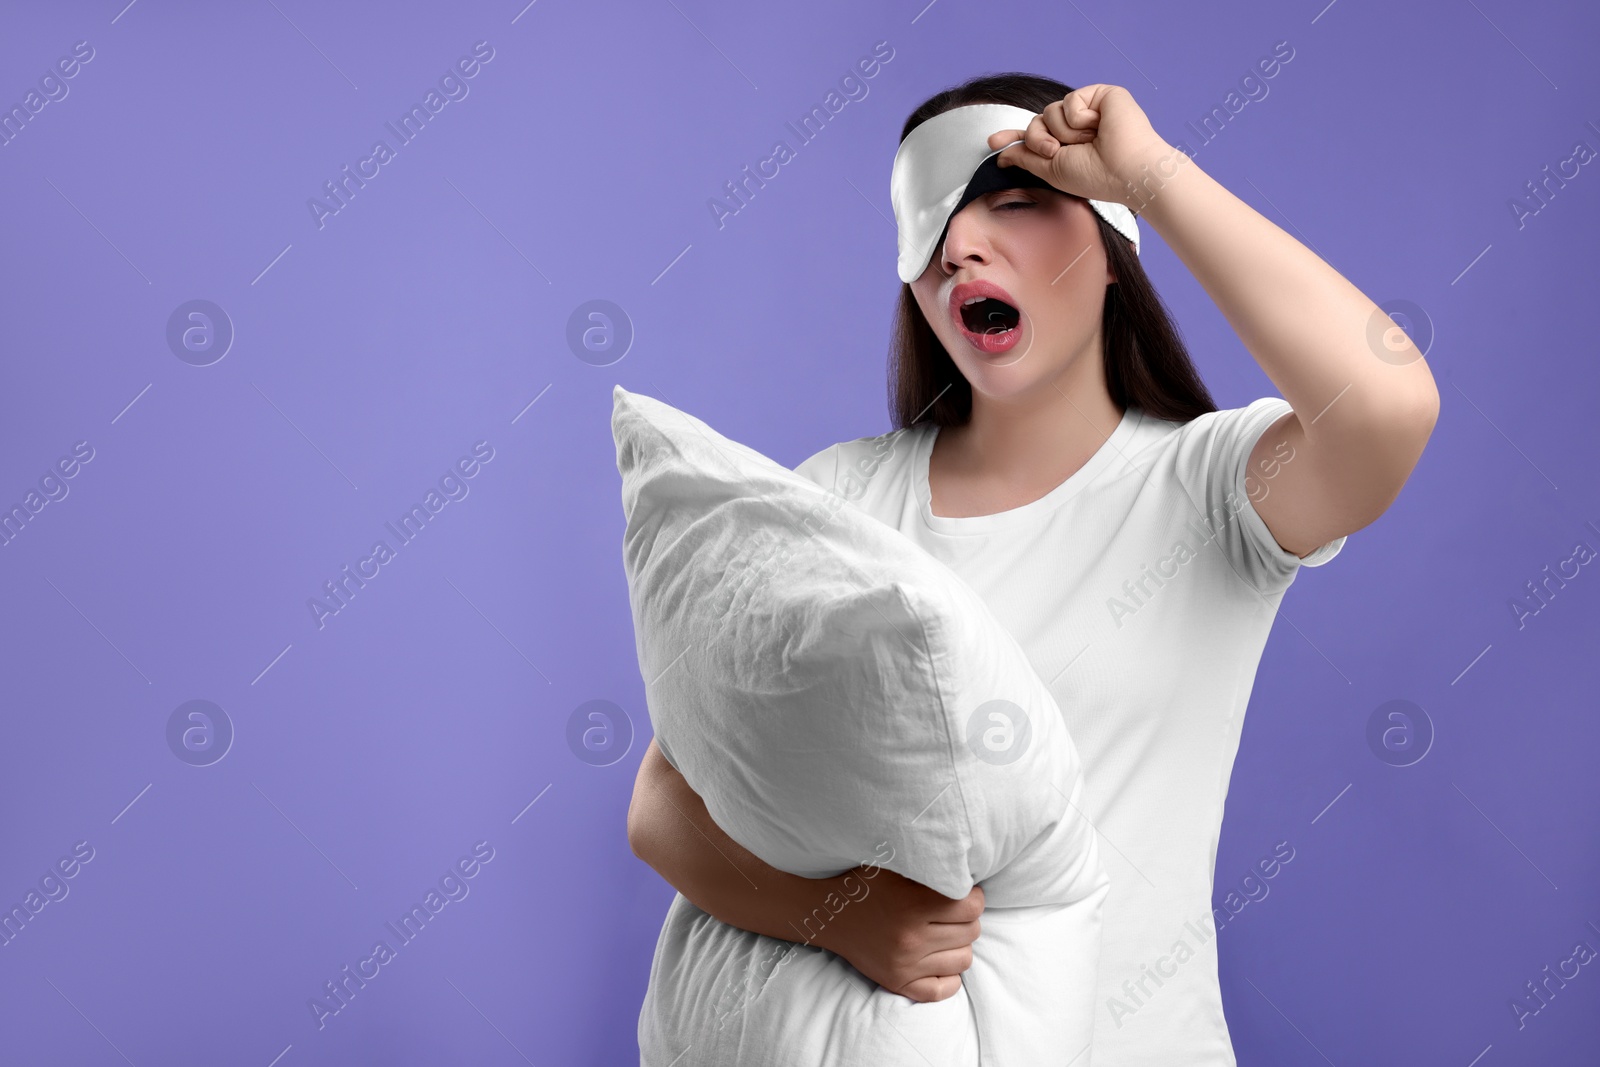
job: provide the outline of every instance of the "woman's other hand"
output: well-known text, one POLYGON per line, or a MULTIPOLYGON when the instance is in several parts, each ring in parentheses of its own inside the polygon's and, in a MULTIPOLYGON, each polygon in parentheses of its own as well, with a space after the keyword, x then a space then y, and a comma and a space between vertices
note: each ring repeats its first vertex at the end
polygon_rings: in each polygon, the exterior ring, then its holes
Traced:
POLYGON ((972 945, 980 933, 980 918, 985 901, 983 888, 976 886, 964 899, 954 900, 882 867, 863 866, 837 877, 846 905, 824 925, 813 943, 836 953, 883 988, 921 1002, 943 1001, 961 989, 961 974, 972 964, 972 945))
POLYGON ((703 801, 666 759, 653 738, 641 762, 627 819, 628 836, 633 852, 697 907, 728 925, 779 939, 809 944, 835 953, 884 988, 918 1001, 930 1002, 950 998, 960 989, 960 976, 972 963, 971 946, 979 934, 984 892, 979 886, 961 900, 953 900, 880 866, 864 865, 830 878, 805 878, 773 868, 732 839, 711 817, 703 801))

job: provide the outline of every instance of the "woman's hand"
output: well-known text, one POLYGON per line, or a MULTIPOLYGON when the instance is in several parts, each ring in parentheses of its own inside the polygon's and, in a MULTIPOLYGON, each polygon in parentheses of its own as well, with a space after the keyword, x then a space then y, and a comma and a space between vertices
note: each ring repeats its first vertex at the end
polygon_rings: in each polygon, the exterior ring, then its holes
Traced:
POLYGON ((972 964, 972 944, 980 934, 980 916, 984 907, 984 891, 978 885, 962 900, 954 900, 882 867, 859 867, 838 877, 855 881, 843 887, 850 892, 846 906, 826 924, 813 943, 839 955, 880 986, 915 1001, 934 1002, 953 996, 961 987, 960 975, 972 964), (863 895, 858 886, 868 887, 863 895))
POLYGON ((1052 102, 1022 130, 999 130, 987 139, 991 151, 1020 138, 1025 142, 1006 149, 997 156, 997 166, 1019 166, 1070 195, 1133 206, 1143 202, 1135 187, 1157 161, 1177 151, 1157 135, 1147 117, 1126 88, 1097 82, 1074 90, 1059 101, 1052 102))
POLYGON ((641 762, 627 819, 628 838, 633 851, 694 905, 727 925, 779 939, 809 943, 841 957, 879 985, 916 1001, 940 1001, 960 990, 960 974, 970 966, 985 896, 980 886, 958 902, 880 866, 861 866, 831 878, 811 879, 776 870, 732 839, 711 817, 705 805, 652 739, 641 762), (838 912, 824 902, 831 897, 847 901, 838 912))

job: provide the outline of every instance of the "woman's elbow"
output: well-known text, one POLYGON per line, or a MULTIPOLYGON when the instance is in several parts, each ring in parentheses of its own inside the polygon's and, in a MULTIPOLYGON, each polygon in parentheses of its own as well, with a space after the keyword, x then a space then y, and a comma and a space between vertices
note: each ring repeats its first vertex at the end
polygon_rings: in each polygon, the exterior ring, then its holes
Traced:
POLYGON ((655 787, 661 764, 666 764, 652 738, 637 773, 626 821, 626 831, 631 851, 640 860, 650 864, 657 828, 653 819, 654 807, 659 801, 655 787))
POLYGON ((639 791, 636 786, 634 795, 628 811, 627 822, 627 835, 630 848, 635 857, 649 864, 649 858, 651 838, 648 821, 644 812, 639 791))

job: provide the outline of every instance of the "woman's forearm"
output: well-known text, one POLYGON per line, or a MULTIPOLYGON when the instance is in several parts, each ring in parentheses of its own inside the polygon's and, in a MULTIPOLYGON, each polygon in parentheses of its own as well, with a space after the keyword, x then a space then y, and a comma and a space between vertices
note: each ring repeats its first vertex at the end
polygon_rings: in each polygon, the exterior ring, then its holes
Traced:
POLYGON ((979 937, 985 896, 979 885, 963 898, 955 901, 885 868, 867 863, 830 878, 803 878, 772 867, 735 842, 711 818, 702 799, 664 757, 652 739, 641 764, 628 814, 628 835, 633 852, 699 909, 730 926, 787 941, 808 944, 833 952, 882 987, 916 1001, 933 1002, 953 996, 962 988, 960 976, 972 963, 972 944, 979 937))
POLYGON ((799 877, 772 867, 733 840, 711 818, 702 799, 664 757, 652 739, 641 764, 628 814, 628 836, 633 852, 694 905, 728 925, 780 939, 829 947, 826 898, 837 890, 837 878, 815 879, 799 877))
POLYGON ((1141 217, 1155 229, 1209 293, 1255 359, 1294 409, 1255 454, 1288 442, 1298 458, 1275 483, 1274 495, 1258 501, 1256 509, 1280 544, 1299 554, 1371 522, 1391 505, 1418 462, 1438 417, 1439 393, 1424 358, 1406 333, 1374 302, 1307 247, 1241 200, 1174 148, 1148 171, 1157 176, 1176 170, 1147 200, 1141 217))
POLYGON ((1209 294, 1251 354, 1295 409, 1321 418, 1305 431, 1309 441, 1325 437, 1332 443, 1389 430, 1378 416, 1397 412, 1401 421, 1438 404, 1437 388, 1426 362, 1412 343, 1365 294, 1310 249, 1232 193, 1178 150, 1164 144, 1131 199, 1141 218, 1157 232, 1209 294), (1374 322, 1389 347, 1375 346, 1374 322))

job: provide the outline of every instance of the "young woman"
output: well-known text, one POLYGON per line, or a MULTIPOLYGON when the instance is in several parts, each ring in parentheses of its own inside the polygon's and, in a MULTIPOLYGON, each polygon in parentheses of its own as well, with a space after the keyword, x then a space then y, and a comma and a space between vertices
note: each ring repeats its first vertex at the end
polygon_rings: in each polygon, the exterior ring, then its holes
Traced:
MULTIPOLYGON (((1095 1067, 1234 1064, 1218 983, 1210 897, 1224 801, 1256 668, 1280 600, 1301 565, 1321 565, 1392 503, 1422 453, 1438 415, 1438 392, 1422 356, 1374 303, 1303 245, 1241 201, 1158 136, 1127 89, 1099 83, 1074 90, 1051 79, 1016 73, 981 77, 930 98, 908 117, 901 139, 936 115, 977 104, 1007 104, 1035 115, 1025 128, 996 130, 987 143, 1016 178, 959 206, 901 297, 890 366, 894 433, 831 445, 796 468, 919 542, 973 585, 1017 639, 1059 703, 1086 769, 1086 816, 1099 830, 1112 886, 1106 908, 1093 1053, 1095 1067), (1162 238, 1202 285, 1282 395, 1218 411, 1141 266, 1136 245, 1090 201, 1124 205, 1162 238)), ((696 906, 725 923, 776 938, 802 940, 796 925, 843 879, 801 879, 766 865, 727 836, 652 743, 641 764, 627 826, 632 849, 696 906)), ((981 929, 982 888, 956 902, 886 871, 877 871, 871 895, 840 912, 816 940, 885 988, 927 1002, 954 994, 981 929)))

